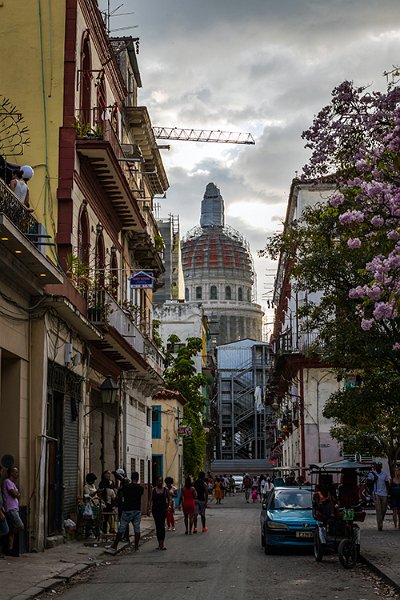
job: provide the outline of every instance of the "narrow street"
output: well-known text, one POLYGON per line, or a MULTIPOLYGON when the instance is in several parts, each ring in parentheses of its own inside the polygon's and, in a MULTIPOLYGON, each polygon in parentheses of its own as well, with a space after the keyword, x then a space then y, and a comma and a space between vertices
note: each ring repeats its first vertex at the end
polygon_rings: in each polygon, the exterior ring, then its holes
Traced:
POLYGON ((65 600, 83 597, 87 600, 108 600, 112 597, 121 600, 145 600, 161 594, 165 597, 189 597, 193 600, 208 598, 239 600, 244 598, 277 600, 291 598, 296 599, 320 600, 321 595, 328 600, 338 598, 342 600, 364 600, 397 596, 362 565, 353 570, 345 570, 340 566, 337 556, 328 557, 320 564, 316 563, 312 553, 289 553, 266 556, 261 546, 258 520, 260 504, 245 504, 243 494, 231 498, 225 499, 220 507, 212 504, 208 511, 208 532, 190 536, 184 535, 183 519, 178 522, 176 532, 167 532, 166 553, 156 550, 156 539, 152 538, 144 543, 137 554, 132 553, 110 557, 110 565, 93 570, 82 579, 73 583, 60 597, 65 600))

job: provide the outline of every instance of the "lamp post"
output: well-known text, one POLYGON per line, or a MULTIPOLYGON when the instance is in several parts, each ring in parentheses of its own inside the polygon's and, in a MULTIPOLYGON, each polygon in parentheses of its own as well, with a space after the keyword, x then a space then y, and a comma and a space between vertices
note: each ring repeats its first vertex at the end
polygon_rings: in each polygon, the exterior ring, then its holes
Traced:
POLYGON ((118 390, 118 386, 112 379, 111 375, 108 375, 103 382, 99 387, 101 395, 101 399, 103 404, 114 404, 116 400, 117 390, 118 390))

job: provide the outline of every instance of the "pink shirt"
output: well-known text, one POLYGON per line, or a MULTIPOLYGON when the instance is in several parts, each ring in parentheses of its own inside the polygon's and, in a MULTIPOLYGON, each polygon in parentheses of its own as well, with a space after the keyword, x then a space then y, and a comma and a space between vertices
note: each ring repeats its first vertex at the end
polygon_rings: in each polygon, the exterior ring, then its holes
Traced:
POLYGON ((4 506, 3 507, 4 511, 7 512, 11 510, 19 510, 19 499, 12 496, 9 492, 9 490, 13 489, 18 492, 18 489, 14 482, 10 479, 5 479, 2 486, 3 502, 4 506))

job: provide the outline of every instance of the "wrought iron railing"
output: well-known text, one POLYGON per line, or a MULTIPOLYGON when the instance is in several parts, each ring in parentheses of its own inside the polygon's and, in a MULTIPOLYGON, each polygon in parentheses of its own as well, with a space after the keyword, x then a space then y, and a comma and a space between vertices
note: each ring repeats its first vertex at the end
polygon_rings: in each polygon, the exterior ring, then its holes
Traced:
POLYGON ((161 375, 164 367, 164 358, 162 354, 152 341, 144 335, 124 309, 109 292, 104 289, 99 289, 87 292, 87 303, 88 319, 95 325, 112 326, 124 338, 129 345, 145 359, 149 366, 161 375))
POLYGON ((132 191, 138 189, 138 176, 139 172, 138 168, 125 161, 125 155, 117 134, 110 119, 105 116, 100 114, 98 108, 94 107, 88 112, 81 109, 76 109, 76 117, 75 128, 78 137, 82 139, 107 141, 111 146, 129 186, 132 191), (89 112, 90 114, 89 122, 85 121, 88 117, 89 112))
POLYGON ((36 245, 40 245, 41 238, 39 234, 40 225, 39 223, 32 214, 20 201, 14 194, 2 179, 0 179, 0 213, 4 213, 12 222, 30 241, 36 245))

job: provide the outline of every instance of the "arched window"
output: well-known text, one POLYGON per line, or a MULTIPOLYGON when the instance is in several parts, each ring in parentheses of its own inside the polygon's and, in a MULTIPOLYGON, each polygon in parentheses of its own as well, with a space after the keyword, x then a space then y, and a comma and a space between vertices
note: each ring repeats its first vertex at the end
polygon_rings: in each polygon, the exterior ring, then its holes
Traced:
POLYGON ((100 80, 97 86, 97 123, 100 127, 104 127, 104 122, 107 117, 106 115, 107 107, 106 89, 104 75, 100 79, 100 80))
POLYGON ((230 286, 226 286, 225 291, 225 299, 227 300, 231 300, 231 288, 230 286))
POLYGON ((238 290, 238 301, 243 301, 243 291, 242 287, 239 287, 238 290))
POLYGON ((189 301, 189 290, 186 286, 185 291, 185 300, 188 301, 189 301))
POLYGON ((89 236, 89 222, 87 210, 84 204, 81 209, 78 225, 78 258, 81 264, 89 265, 89 251, 90 247, 89 236))
POLYGON ((214 285, 213 284, 210 288, 210 299, 212 300, 216 300, 218 298, 217 287, 214 285))
POLYGON ((202 298, 202 288, 201 286, 197 286, 196 289, 196 300, 201 300, 202 298))
POLYGON ((95 267, 95 280, 98 287, 104 288, 105 280, 105 248, 103 234, 101 230, 97 236, 96 244, 95 267))
POLYGON ((86 33, 82 42, 81 57, 80 88, 80 103, 81 113, 79 116, 81 121, 86 124, 92 124, 91 119, 91 98, 92 76, 92 64, 90 42, 88 33, 86 33))

